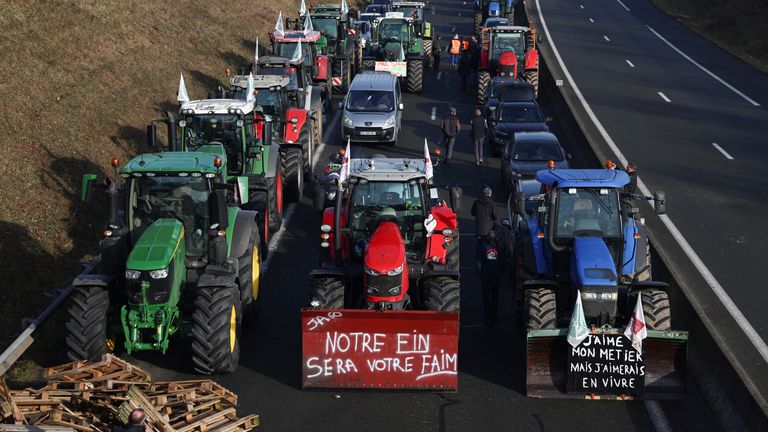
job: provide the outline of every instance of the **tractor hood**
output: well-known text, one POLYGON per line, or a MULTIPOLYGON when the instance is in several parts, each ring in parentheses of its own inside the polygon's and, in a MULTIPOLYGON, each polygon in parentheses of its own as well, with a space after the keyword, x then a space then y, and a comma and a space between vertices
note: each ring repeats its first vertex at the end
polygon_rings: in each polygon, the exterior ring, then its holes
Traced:
POLYGON ((399 268, 405 261, 405 248, 400 231, 396 224, 392 222, 381 222, 371 238, 365 252, 364 262, 366 267, 375 271, 381 274, 386 274, 388 271, 399 268))
POLYGON ((144 271, 162 269, 168 266, 179 248, 182 242, 184 235, 184 229, 182 224, 178 219, 165 218, 157 220, 148 227, 142 234, 129 256, 126 266, 127 269, 144 271))
POLYGON ((615 264, 607 246, 602 238, 596 237, 576 237, 573 242, 573 254, 571 262, 572 267, 571 271, 575 278, 574 282, 581 286, 600 286, 607 287, 617 286, 617 280, 615 264))

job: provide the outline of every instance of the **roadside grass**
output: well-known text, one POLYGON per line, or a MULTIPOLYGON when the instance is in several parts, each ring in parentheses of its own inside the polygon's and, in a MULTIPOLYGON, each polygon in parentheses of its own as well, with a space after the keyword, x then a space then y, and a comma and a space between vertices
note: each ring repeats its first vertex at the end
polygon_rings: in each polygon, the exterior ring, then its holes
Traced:
POLYGON ((257 34, 265 47, 280 9, 285 16, 297 14, 299 0, 237 0, 225 2, 162 2, 147 0, 112 2, 97 0, 63 0, 54 2, 20 1, 6 2, 0 10, 0 57, 0 94, 3 100, 0 109, 0 177, 4 179, 0 194, 0 350, 22 329, 22 318, 36 316, 54 297, 53 289, 65 286, 80 270, 80 264, 98 253, 98 242, 104 219, 104 201, 97 198, 92 204, 78 203, 80 182, 83 173, 96 173, 100 178, 114 175, 108 163, 113 156, 125 161, 138 152, 147 122, 174 108, 179 74, 183 72, 191 98, 205 98, 208 89, 223 81, 225 67, 247 66, 252 59, 257 34))
POLYGON ((733 0, 729 1, 711 0, 649 0, 658 8, 727 51, 731 53, 765 73, 768 73, 768 3, 764 0, 733 0))

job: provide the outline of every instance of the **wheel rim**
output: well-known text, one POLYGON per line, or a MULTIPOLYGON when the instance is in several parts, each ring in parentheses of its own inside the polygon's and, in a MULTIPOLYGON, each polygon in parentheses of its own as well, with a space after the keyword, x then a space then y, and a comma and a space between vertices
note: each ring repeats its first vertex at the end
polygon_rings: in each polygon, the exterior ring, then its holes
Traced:
POLYGON ((236 343, 237 331, 237 316, 234 304, 232 307, 231 305, 230 322, 230 352, 234 352, 235 347, 236 343))
POLYGON ((252 294, 253 300, 257 300, 259 292, 260 274, 260 266, 259 245, 254 243, 253 247, 252 260, 252 294))

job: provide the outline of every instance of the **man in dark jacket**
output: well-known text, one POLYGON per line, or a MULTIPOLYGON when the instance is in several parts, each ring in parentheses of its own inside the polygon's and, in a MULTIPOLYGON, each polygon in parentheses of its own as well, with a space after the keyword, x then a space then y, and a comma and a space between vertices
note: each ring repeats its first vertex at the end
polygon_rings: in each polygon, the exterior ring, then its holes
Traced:
POLYGON ((461 82, 461 90, 463 91, 467 89, 467 84, 469 76, 471 72, 471 65, 469 53, 465 51, 461 56, 459 63, 458 70, 461 82))
POLYGON ((498 317, 498 301, 501 278, 504 268, 505 258, 503 248, 500 247, 496 238, 495 231, 491 231, 488 236, 482 244, 480 264, 481 266, 481 279, 483 295, 484 317, 485 324, 489 326, 496 324, 498 317))
POLYGON ((485 187, 480 198, 474 201, 471 211, 471 215, 475 218, 476 250, 476 265, 479 270, 481 262, 482 246, 485 240, 494 229, 497 218, 495 210, 495 205, 492 198, 492 191, 490 187, 485 187))
POLYGON ((443 162, 448 163, 452 157, 456 134, 457 135, 461 128, 460 122, 457 116, 457 112, 455 108, 451 107, 449 110, 449 114, 442 118, 441 129, 443 137, 443 143, 446 148, 445 161, 443 162))
POLYGON ((129 415, 128 424, 122 426, 118 426, 113 429, 114 432, 150 432, 153 430, 146 423, 146 415, 143 409, 137 408, 131 411, 129 415))
POLYGON ((483 156, 484 145, 488 130, 487 122, 482 113, 481 109, 477 108, 475 111, 475 115, 471 122, 471 129, 470 133, 474 144, 475 156, 475 161, 477 165, 481 165, 484 163, 483 156))
POLYGON ((433 64, 433 70, 436 74, 439 70, 439 66, 441 58, 441 37, 442 36, 438 35, 432 46, 433 64))

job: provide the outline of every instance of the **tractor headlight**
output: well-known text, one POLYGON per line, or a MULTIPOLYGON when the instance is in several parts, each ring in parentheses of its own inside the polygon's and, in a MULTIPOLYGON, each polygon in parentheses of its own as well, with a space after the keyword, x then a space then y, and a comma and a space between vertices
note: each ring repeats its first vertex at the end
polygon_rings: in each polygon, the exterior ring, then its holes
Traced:
POLYGON ((398 275, 402 273, 404 266, 404 262, 402 265, 397 268, 390 270, 387 273, 388 276, 394 276, 398 275))
POLYGON ((391 288, 388 291, 389 295, 395 296, 400 295, 401 291, 401 287, 399 286, 391 288))
POLYGON ((383 125, 383 128, 386 128, 393 127, 395 123, 396 119, 396 118, 393 114, 393 116, 387 118, 383 125))
POLYGON ((130 279, 132 280, 139 279, 141 275, 141 271, 131 270, 127 270, 126 269, 125 274, 126 279, 130 279))
POLYGON ((169 272, 167 266, 166 268, 157 270, 150 271, 149 273, 151 278, 154 279, 163 279, 167 277, 169 272))
POLYGON ((346 115, 344 115, 343 118, 343 125, 351 128, 353 127, 353 122, 351 118, 346 115))
POLYGON ((366 266, 365 269, 366 274, 373 276, 378 276, 381 274, 375 270, 370 268, 366 266))
POLYGON ((449 228, 446 228, 442 230, 442 234, 447 237, 451 237, 454 235, 454 231, 453 230, 449 228))

